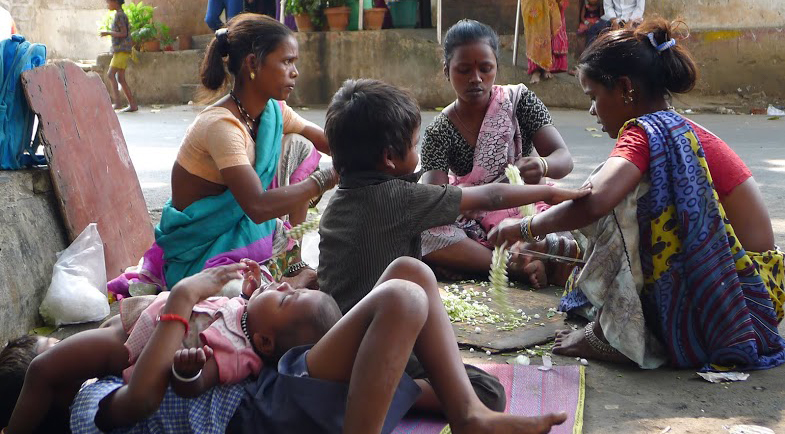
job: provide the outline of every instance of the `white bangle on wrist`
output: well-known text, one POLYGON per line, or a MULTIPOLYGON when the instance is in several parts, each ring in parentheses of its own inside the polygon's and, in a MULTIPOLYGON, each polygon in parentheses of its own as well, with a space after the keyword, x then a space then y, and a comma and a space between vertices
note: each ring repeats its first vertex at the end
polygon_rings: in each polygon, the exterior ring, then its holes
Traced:
POLYGON ((179 381, 187 383, 193 382, 197 380, 201 375, 202 371, 201 368, 193 377, 187 378, 183 377, 179 374, 177 372, 173 364, 171 368, 172 373, 175 378, 179 381))

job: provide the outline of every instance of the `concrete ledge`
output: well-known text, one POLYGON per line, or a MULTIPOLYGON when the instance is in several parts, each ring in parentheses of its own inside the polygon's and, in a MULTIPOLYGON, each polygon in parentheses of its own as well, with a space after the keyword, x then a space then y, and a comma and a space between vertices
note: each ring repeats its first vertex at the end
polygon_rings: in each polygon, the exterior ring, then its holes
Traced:
POLYGON ((0 346, 7 340, 27 333, 33 328, 40 324, 38 309, 50 282, 56 253, 64 249, 67 245, 65 233, 47 169, 21 171, 0 171, 0 203, 4 204, 0 212, 0 307, 0 346))
MULTIPOLYGON (((176 104, 189 102, 182 100, 181 84, 199 84, 199 70, 204 54, 203 50, 187 50, 183 51, 138 53, 138 63, 130 61, 125 78, 139 104, 165 103, 176 104)), ((93 70, 100 74, 109 90, 108 80, 106 76, 112 55, 108 53, 103 53, 97 59, 97 63, 93 70)))
MULTIPOLYGON (((376 78, 411 90, 423 108, 443 107, 454 99, 453 91, 442 73, 442 52, 433 29, 408 30, 296 33, 300 50, 298 85, 288 102, 292 105, 325 105, 344 80, 351 78, 376 78)), ((695 31, 686 42, 700 68, 700 79, 693 96, 737 95, 739 89, 746 95, 763 96, 767 103, 785 102, 785 75, 781 72, 785 59, 785 32, 778 28, 733 31, 723 30, 715 31, 709 30, 695 31)), ((199 79, 198 71, 203 55, 201 49, 178 52, 140 53, 138 64, 131 64, 127 74, 128 81, 140 103, 186 103, 199 79)), ((531 87, 548 107, 588 108, 588 101, 575 78, 564 74, 557 74, 554 79, 544 81, 531 87)), ((497 82, 501 84, 527 83, 525 45, 522 40, 518 67, 512 65, 511 36, 503 36, 497 82)), ((96 71, 103 73, 108 69, 110 55, 101 55, 96 71)))

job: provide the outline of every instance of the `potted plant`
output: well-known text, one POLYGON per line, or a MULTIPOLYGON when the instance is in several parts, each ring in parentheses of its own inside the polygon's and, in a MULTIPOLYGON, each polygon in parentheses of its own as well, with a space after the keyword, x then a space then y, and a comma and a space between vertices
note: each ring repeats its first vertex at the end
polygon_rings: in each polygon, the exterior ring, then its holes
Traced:
POLYGON ((303 32, 311 32, 321 27, 322 21, 322 14, 323 4, 322 0, 286 0, 285 7, 285 13, 294 16, 298 31, 303 32))
POLYGON ((170 32, 170 28, 165 24, 161 24, 159 28, 159 38, 161 46, 164 51, 174 51, 174 47, 175 39, 171 36, 170 32))
POLYGON ((160 41, 158 38, 158 30, 154 24, 150 23, 132 32, 132 38, 135 44, 140 47, 142 51, 149 52, 154 52, 161 51, 161 46, 160 41))
POLYGON ((370 8, 364 10, 363 21, 363 26, 365 30, 381 30, 385 17, 388 8, 370 8))
MULTIPOLYGON (((134 32, 152 24, 153 20, 154 6, 145 4, 142 0, 137 3, 127 2, 123 4, 123 10, 127 15, 129 22, 129 30, 133 39, 134 32)), ((137 44, 137 40, 135 38, 133 43, 137 44)))
POLYGON ((349 22, 349 17, 351 13, 351 9, 346 6, 346 0, 329 0, 327 6, 324 10, 324 13, 327 19, 328 25, 330 31, 343 31, 347 29, 349 22))

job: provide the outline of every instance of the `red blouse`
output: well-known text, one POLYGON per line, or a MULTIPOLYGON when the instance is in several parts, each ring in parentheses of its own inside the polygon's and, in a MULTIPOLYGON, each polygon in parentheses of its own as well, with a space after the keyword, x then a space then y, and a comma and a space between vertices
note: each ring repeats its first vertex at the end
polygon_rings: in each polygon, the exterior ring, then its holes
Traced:
MULTIPOLYGON (((712 178, 719 195, 726 196, 731 193, 733 189, 751 177, 751 172, 737 154, 721 139, 712 133, 691 121, 687 120, 695 132, 703 148, 712 178)), ((632 126, 624 131, 619 137, 615 146, 610 156, 623 158, 631 162, 644 174, 648 169, 650 156, 648 137, 643 129, 638 126, 632 126)))

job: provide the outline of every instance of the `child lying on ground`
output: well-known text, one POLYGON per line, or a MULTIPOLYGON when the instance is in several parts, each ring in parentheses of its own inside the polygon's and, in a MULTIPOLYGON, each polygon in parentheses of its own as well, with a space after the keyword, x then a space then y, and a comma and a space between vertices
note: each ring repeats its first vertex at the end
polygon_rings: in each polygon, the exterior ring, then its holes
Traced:
MULTIPOLYGON (((544 433, 567 418, 563 413, 530 418, 501 414, 486 409, 473 392, 463 369, 451 325, 440 301, 436 279, 426 265, 410 258, 402 258, 393 262, 381 278, 376 288, 314 345, 293 348, 280 359, 277 372, 268 366, 263 369, 257 381, 267 386, 249 385, 246 389, 260 392, 242 398, 231 428, 241 432, 288 433, 312 432, 335 433, 365 433, 390 432, 419 392, 402 370, 413 348, 431 375, 433 386, 442 402, 453 433, 544 433)), ((117 378, 100 380, 81 389, 73 406, 72 425, 76 434, 95 422, 106 429, 131 424, 144 413, 154 411, 164 396, 160 409, 135 431, 155 425, 160 431, 167 422, 182 429, 193 426, 180 419, 196 416, 213 408, 224 408, 232 393, 218 393, 224 386, 208 390, 207 408, 193 409, 199 399, 185 399, 165 390, 169 382, 173 359, 182 361, 184 353, 180 348, 185 327, 181 321, 159 321, 147 347, 138 360, 136 370, 129 385, 116 385, 117 378)), ((190 313, 198 301, 216 293, 244 265, 231 265, 209 269, 184 280, 173 288, 162 313, 182 316, 190 313)), ((266 290, 286 304, 291 304, 307 290, 294 290, 286 284, 276 284, 266 290)), ((205 362, 200 357, 185 357, 197 367, 205 362)), ((222 432, 219 421, 212 421, 211 432, 222 432)), ((173 379, 175 386, 183 382, 173 379)))
MULTIPOLYGON (((417 182, 419 175, 414 173, 419 160, 416 148, 421 118, 417 102, 407 93, 380 80, 347 80, 335 95, 328 109, 325 130, 332 153, 334 166, 341 176, 339 187, 325 211, 320 224, 320 253, 318 275, 320 287, 334 296, 342 312, 347 312, 368 294, 374 283, 393 260, 402 256, 421 258, 421 231, 453 223, 460 214, 476 210, 493 210, 506 209, 541 201, 554 204, 584 196, 591 190, 567 190, 545 185, 516 186, 498 183, 466 188, 421 184, 417 182)), ((475 391, 489 408, 499 410, 505 409, 505 396, 500 383, 495 378, 476 368, 467 366, 475 391)), ((424 372, 414 358, 405 371, 417 380, 425 378, 424 372)), ((423 402, 430 401, 432 410, 439 410, 428 383, 419 383, 424 389, 423 402)))
MULTIPOLYGON (((190 378, 181 388, 181 393, 194 396, 218 384, 235 384, 259 373, 263 359, 274 362, 289 348, 318 340, 340 317, 340 312, 331 297, 319 291, 300 291, 290 298, 273 291, 249 290, 258 286, 260 269, 252 260, 214 273, 203 272, 201 277, 188 284, 206 292, 203 287, 214 280, 221 279, 247 267, 251 270, 243 288, 244 293, 251 294, 249 299, 218 297, 203 299, 185 316, 167 313, 168 300, 175 292, 165 292, 153 297, 134 297, 121 301, 119 321, 112 321, 108 327, 82 332, 64 341, 32 362, 8 428, 7 433, 30 432, 36 430, 54 402, 57 392, 71 390, 73 399, 74 387, 91 378, 123 373, 127 384, 131 387, 133 379, 150 373, 133 374, 139 368, 140 355, 149 350, 149 343, 160 322, 180 322, 187 330, 179 345, 187 350, 178 355, 178 363, 185 367, 179 372, 172 368, 174 378, 190 378), (189 371, 189 354, 196 357, 197 349, 206 362, 195 376, 189 371)), ((129 411, 119 422, 136 422, 156 410, 136 402, 133 407, 139 412, 129 411)), ((152 393, 140 402, 159 402, 162 397, 152 393)))

